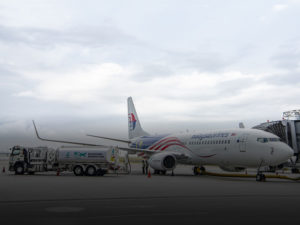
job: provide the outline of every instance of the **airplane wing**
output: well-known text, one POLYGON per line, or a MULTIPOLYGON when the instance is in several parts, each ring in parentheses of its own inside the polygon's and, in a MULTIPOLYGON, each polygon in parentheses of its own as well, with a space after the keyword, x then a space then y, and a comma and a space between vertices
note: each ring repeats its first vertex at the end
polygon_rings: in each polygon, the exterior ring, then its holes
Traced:
MULTIPOLYGON (((38 132, 34 121, 32 121, 35 129, 36 134, 38 139, 45 141, 60 143, 73 144, 87 146, 92 146, 107 147, 111 147, 108 145, 92 144, 90 143, 78 142, 62 140, 52 139, 48 139, 40 137, 39 133, 38 132)), ((146 149, 133 148, 125 147, 117 147, 120 149, 126 151, 131 154, 142 153, 152 154, 156 152, 155 151, 146 149)))
POLYGON ((126 143, 132 143, 128 140, 120 139, 113 138, 110 138, 106 137, 93 135, 87 134, 86 136, 98 138, 110 140, 115 141, 126 143))
MULTIPOLYGON (((48 139, 40 137, 40 136, 38 132, 34 120, 33 123, 38 140, 39 139, 45 141, 60 143, 73 144, 87 146, 91 146, 108 147, 112 147, 108 145, 93 144, 89 143, 79 142, 70 141, 53 139, 48 139)), ((124 147, 115 146, 119 148, 118 149, 126 151, 130 154, 137 154, 141 156, 145 156, 148 157, 154 154, 160 154, 161 152, 153 150, 136 148, 124 147)), ((175 156, 178 161, 185 161, 190 160, 190 156, 187 154, 186 154, 183 152, 174 151, 174 152, 171 151, 167 153, 169 153, 175 156)), ((99 138, 103 138, 101 137, 99 136, 99 138)))

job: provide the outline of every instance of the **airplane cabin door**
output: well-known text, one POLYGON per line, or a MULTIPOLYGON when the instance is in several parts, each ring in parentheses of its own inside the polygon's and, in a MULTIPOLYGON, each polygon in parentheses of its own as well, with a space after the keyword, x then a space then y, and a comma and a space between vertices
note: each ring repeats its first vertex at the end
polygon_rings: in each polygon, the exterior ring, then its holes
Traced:
POLYGON ((246 148, 247 142, 248 134, 246 134, 242 135, 239 139, 239 148, 240 152, 246 152, 246 148))

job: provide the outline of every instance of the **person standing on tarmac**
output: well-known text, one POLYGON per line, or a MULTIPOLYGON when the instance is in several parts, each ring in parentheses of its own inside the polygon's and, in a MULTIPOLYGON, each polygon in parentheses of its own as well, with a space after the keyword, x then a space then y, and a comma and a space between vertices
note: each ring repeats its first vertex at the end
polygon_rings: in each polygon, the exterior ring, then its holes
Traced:
POLYGON ((148 174, 148 171, 149 167, 148 160, 145 160, 145 166, 146 174, 148 174))
POLYGON ((145 160, 143 158, 142 163, 142 173, 145 174, 146 166, 145 160))

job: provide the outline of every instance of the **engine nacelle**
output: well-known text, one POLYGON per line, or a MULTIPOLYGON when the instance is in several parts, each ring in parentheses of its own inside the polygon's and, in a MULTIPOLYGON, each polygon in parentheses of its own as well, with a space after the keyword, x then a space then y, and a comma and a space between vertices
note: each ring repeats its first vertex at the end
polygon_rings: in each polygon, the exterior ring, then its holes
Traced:
POLYGON ((225 166, 219 166, 222 170, 232 172, 240 172, 246 169, 242 167, 225 166))
POLYGON ((155 170, 160 170, 164 171, 169 170, 173 170, 176 166, 176 157, 173 155, 169 153, 157 153, 159 154, 154 154, 154 155, 150 157, 148 161, 150 166, 155 170))

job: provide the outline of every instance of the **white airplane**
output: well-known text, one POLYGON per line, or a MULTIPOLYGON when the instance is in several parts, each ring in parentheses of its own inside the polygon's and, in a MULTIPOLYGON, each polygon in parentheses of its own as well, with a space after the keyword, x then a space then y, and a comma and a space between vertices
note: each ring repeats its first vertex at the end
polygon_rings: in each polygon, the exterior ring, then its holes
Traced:
MULTIPOLYGON (((240 171, 246 168, 260 168, 264 166, 275 166, 287 161, 291 157, 293 156, 294 152, 288 145, 280 141, 280 138, 273 134, 264 131, 253 129, 246 129, 241 122, 240 129, 221 130, 212 132, 206 132, 186 133, 155 135, 150 135, 142 129, 140 122, 131 97, 128 97, 128 128, 129 140, 123 140, 91 135, 87 135, 90 136, 124 142, 128 143, 131 152, 138 152, 138 155, 148 158, 149 165, 155 170, 155 173, 166 173, 166 171, 175 169, 177 163, 183 164, 194 165, 194 173, 197 174, 199 170, 204 170, 204 165, 217 165, 224 170, 229 171, 240 171)), ((265 176, 258 169, 257 181, 265 180, 265 176)))
MULTIPOLYGON (((253 129, 238 129, 222 130, 211 132, 203 132, 154 135, 150 135, 143 130, 139 120, 131 96, 128 99, 128 129, 129 139, 125 140, 92 135, 88 136, 123 142, 128 143, 128 148, 118 147, 121 149, 147 158, 149 165, 153 168, 155 173, 165 174, 167 170, 173 172, 177 164, 182 164, 193 165, 195 175, 205 170, 204 165, 217 165, 224 170, 229 171, 241 171, 247 168, 258 168, 256 179, 258 181, 265 180, 265 176, 260 170, 261 167, 268 166, 276 166, 286 161, 293 156, 294 152, 288 145, 280 141, 280 138, 273 134, 264 131, 253 129)), ((36 129, 37 138, 44 140, 67 143, 89 145, 98 146, 91 144, 44 139, 39 136, 36 129)))

